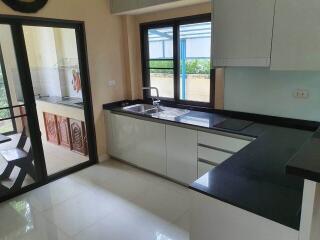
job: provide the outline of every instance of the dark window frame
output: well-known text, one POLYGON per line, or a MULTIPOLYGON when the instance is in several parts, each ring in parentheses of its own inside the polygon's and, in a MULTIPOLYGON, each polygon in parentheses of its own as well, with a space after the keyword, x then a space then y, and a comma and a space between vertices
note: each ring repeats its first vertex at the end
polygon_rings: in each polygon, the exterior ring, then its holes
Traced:
MULTIPOLYGON (((210 12, 209 14, 204 14, 185 17, 164 20, 153 22, 144 23, 140 24, 140 35, 142 74, 143 86, 146 87, 150 86, 150 73, 148 64, 149 58, 148 31, 149 29, 171 27, 173 28, 173 58, 174 88, 174 98, 168 98, 160 97, 162 102, 171 103, 175 103, 180 105, 197 106, 203 107, 210 108, 214 109, 215 85, 215 69, 210 70, 210 102, 202 102, 186 100, 180 100, 180 63, 179 30, 179 26, 181 25, 212 21, 210 12)), ((143 94, 143 98, 146 100, 151 100, 151 96, 150 92, 144 91, 143 94)))

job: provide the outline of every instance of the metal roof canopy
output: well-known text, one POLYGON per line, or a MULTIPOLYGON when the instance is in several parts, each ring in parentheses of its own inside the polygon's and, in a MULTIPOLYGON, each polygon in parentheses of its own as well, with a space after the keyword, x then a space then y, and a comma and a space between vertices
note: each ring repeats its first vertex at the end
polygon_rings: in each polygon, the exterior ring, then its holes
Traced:
MULTIPOLYGON (((185 39, 206 38, 211 38, 211 22, 206 22, 202 23, 198 23, 194 24, 182 25, 181 24, 179 32, 180 36, 180 39, 185 39)), ((173 40, 173 28, 171 27, 166 27, 164 28, 159 28, 149 29, 148 34, 149 42, 168 41, 173 40)))

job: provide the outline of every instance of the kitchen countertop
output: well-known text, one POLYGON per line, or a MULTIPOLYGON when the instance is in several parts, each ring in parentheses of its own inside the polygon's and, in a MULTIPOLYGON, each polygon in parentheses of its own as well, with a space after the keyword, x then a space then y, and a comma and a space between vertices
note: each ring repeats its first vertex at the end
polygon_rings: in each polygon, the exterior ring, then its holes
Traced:
MULTIPOLYGON (((243 129, 236 131, 217 127, 216 125, 231 117, 235 122, 237 114, 243 120, 251 121, 258 118, 249 115, 247 120, 245 114, 239 114, 221 111, 205 112, 191 111, 186 115, 173 119, 168 119, 162 118, 159 120, 179 124, 199 127, 200 129, 215 130, 234 133, 256 138, 253 142, 214 169, 207 173, 196 181, 189 188, 248 211, 274 221, 291 228, 299 230, 303 189, 303 179, 299 177, 286 174, 286 164, 300 149, 308 140, 313 134, 314 126, 319 123, 312 122, 312 124, 306 123, 307 127, 300 129, 285 127, 283 125, 285 119, 279 118, 279 122, 282 126, 272 125, 263 123, 263 116, 261 116, 262 124, 258 121, 253 122, 243 129)), ((104 105, 104 109, 111 110, 116 113, 141 116, 141 114, 132 113, 122 110, 123 103, 119 102, 114 104, 108 104, 104 105)), ((301 126, 300 121, 291 120, 295 122, 289 126, 301 126)), ((144 115, 143 118, 157 120, 153 117, 144 115)))
POLYGON ((320 183, 320 127, 313 135, 303 146, 297 153, 288 163, 286 169, 288 174, 299 176, 299 177, 320 183))
POLYGON ((46 97, 36 97, 37 102, 38 101, 42 101, 51 103, 56 104, 60 104, 62 105, 76 108, 83 109, 83 106, 75 104, 73 103, 76 102, 82 102, 84 101, 80 98, 68 97, 48 96, 44 96, 46 97))

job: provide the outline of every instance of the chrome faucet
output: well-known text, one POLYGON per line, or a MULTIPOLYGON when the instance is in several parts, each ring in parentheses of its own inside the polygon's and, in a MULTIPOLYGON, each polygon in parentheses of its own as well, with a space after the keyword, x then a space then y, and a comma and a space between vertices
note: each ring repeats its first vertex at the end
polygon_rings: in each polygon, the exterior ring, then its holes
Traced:
POLYGON ((154 87, 143 87, 142 90, 150 90, 150 94, 152 99, 153 105, 158 108, 160 107, 159 91, 158 88, 154 87), (151 91, 154 90, 156 91, 156 100, 153 96, 152 98, 151 91))

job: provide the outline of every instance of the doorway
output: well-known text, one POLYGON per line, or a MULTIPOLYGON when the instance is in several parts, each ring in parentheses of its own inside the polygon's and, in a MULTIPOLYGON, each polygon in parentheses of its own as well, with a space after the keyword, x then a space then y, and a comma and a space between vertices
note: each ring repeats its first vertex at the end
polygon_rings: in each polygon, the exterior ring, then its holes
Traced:
POLYGON ((11 197, 91 165, 97 162, 97 155, 90 86, 86 49, 84 26, 83 22, 21 17, 0 16, 0 154, 0 201, 11 197))
POLYGON ((33 26, 23 26, 23 30, 35 99, 43 149, 47 172, 49 176, 86 162, 89 161, 83 98, 81 80, 81 73, 79 67, 79 60, 75 29, 69 28, 33 26))

